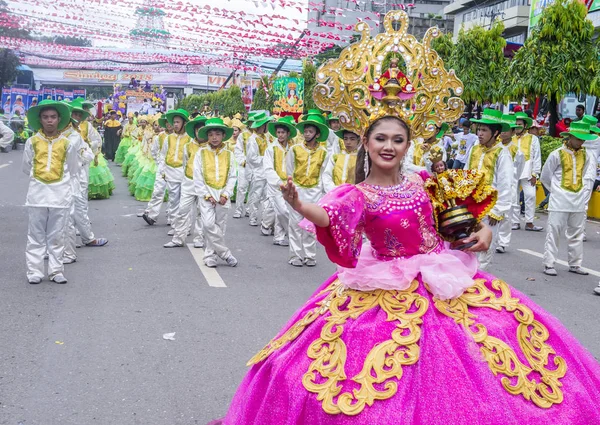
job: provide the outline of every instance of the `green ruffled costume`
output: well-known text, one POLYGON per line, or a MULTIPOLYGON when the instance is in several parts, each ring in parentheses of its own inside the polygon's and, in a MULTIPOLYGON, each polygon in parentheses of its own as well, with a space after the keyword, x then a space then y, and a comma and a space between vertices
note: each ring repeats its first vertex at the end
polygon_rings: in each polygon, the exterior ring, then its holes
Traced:
POLYGON ((98 165, 94 165, 94 161, 90 164, 89 175, 88 199, 107 199, 111 196, 114 189, 115 189, 114 178, 102 153, 98 153, 98 165))
POLYGON ((115 154, 115 157, 114 162, 117 164, 122 164, 124 161, 128 151, 132 143, 132 141, 131 137, 127 136, 128 137, 123 137, 120 142, 119 146, 115 154))
POLYGON ((150 201, 154 188, 155 181, 156 177, 157 165, 153 158, 146 161, 144 166, 139 168, 142 170, 138 177, 136 181, 135 187, 135 191, 134 195, 136 200, 146 202, 150 201))

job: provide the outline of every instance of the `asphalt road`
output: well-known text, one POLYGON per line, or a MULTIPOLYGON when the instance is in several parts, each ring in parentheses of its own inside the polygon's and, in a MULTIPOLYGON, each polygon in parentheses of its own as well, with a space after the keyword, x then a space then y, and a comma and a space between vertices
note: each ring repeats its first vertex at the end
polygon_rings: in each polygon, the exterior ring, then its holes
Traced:
MULTIPOLYGON (((47 282, 34 286, 26 282, 24 254, 28 213, 23 205, 28 182, 21 170, 21 151, 0 155, 0 263, 3 278, 0 287, 0 425, 130 425, 174 425, 203 424, 224 414, 236 388, 246 370, 245 362, 264 346, 291 315, 335 269, 320 249, 317 268, 293 268, 287 264, 288 249, 271 245, 271 238, 263 237, 244 220, 229 220, 227 240, 240 263, 235 269, 221 265, 217 270, 226 287, 213 287, 214 278, 205 279, 189 248, 165 249, 161 245, 169 240, 164 217, 152 228, 135 215, 145 207, 130 196, 118 167, 113 167, 118 189, 110 200, 90 201, 90 215, 96 235, 110 239, 108 247, 78 249, 78 262, 66 266, 67 286, 47 282), (175 332, 175 340, 165 340, 162 335, 175 332)), ((600 359, 599 297, 591 293, 600 278, 594 276, 582 277, 569 274, 564 266, 558 266, 559 278, 544 277, 540 259, 519 249, 543 253, 544 233, 515 232, 513 245, 505 255, 496 255, 490 271, 519 289, 557 317, 596 357, 600 359)), ((600 226, 588 222, 584 266, 599 272, 600 226)), ((567 259, 563 248, 560 259, 567 259)))

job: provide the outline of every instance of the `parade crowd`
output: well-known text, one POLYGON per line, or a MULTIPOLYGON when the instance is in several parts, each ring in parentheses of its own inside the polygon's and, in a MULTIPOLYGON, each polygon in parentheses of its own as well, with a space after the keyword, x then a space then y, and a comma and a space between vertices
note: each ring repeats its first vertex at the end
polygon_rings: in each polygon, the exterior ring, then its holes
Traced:
MULTIPOLYGON (((338 185, 355 182, 357 157, 360 153, 361 136, 342 128, 338 117, 311 109, 296 122, 292 116, 269 116, 266 112, 250 113, 243 123, 241 113, 231 117, 211 117, 178 109, 152 115, 130 113, 124 120, 113 109, 103 123, 103 138, 92 124, 93 104, 80 98, 70 102, 44 101, 28 111, 27 118, 35 134, 27 140, 23 161, 24 171, 31 176, 27 198, 30 217, 27 251, 27 275, 30 283, 39 283, 44 276, 43 255, 49 256, 48 277, 55 282, 64 283, 63 265, 76 261, 76 231, 86 246, 104 246, 108 240, 94 237, 87 212, 88 199, 109 198, 115 186, 107 161, 117 163, 128 180, 131 195, 148 205, 141 216, 149 226, 157 223, 163 202, 171 239, 164 248, 184 247, 188 234, 193 234, 193 247, 205 249, 204 262, 209 267, 216 267, 219 258, 231 267, 239 264, 224 240, 232 200, 236 201, 232 219, 248 219, 249 225, 260 228, 260 234, 273 237, 273 244, 289 248, 289 264, 296 267, 316 265, 316 238, 301 223, 303 218, 284 201, 280 187, 291 176, 302 200, 315 203, 338 185)), ((569 272, 586 276, 586 271, 581 267, 587 205, 594 187, 600 144, 597 118, 582 114, 563 134, 566 143, 550 155, 542 168, 538 127, 528 113, 505 114, 487 107, 479 119, 462 119, 457 123, 437 125, 433 120, 426 125, 436 128, 431 138, 413 140, 404 161, 404 167, 412 172, 427 171, 436 175, 450 168, 482 171, 488 183, 497 190, 497 202, 484 219, 493 231, 493 241, 489 250, 478 255, 481 269, 487 269, 495 253, 504 254, 509 247, 513 230, 542 231, 534 222, 538 179, 549 193, 548 208, 549 213, 543 262, 545 275, 555 276, 559 241, 563 235, 567 238, 569 272)))

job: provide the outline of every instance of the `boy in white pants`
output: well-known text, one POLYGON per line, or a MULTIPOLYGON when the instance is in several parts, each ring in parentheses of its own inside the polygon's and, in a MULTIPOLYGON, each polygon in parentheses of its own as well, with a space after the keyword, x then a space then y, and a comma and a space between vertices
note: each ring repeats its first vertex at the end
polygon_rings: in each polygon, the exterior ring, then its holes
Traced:
POLYGON ((344 149, 336 153, 330 154, 323 176, 324 190, 326 193, 332 190, 336 187, 342 184, 354 184, 355 180, 355 174, 358 148, 360 141, 360 136, 348 130, 340 130, 335 133, 338 138, 343 141, 344 149))
POLYGON ((187 134, 194 139, 184 146, 184 161, 183 165, 184 171, 179 209, 173 220, 172 226, 174 234, 172 240, 164 245, 165 248, 181 247, 183 246, 191 225, 199 221, 200 223, 195 225, 194 236, 194 248, 202 248, 205 246, 201 220, 201 213, 199 203, 199 198, 194 183, 194 171, 195 157, 198 151, 207 146, 207 141, 199 138, 198 133, 205 124, 207 118, 199 115, 193 120, 188 122, 185 127, 187 134), (192 213, 196 206, 196 218, 192 213))
MULTIPOLYGON (((288 175, 292 177, 293 182, 297 189, 300 201, 315 203, 319 201, 324 194, 322 177, 328 157, 327 149, 321 142, 325 142, 329 134, 329 130, 322 115, 318 114, 308 114, 304 120, 295 127, 304 135, 304 143, 294 145, 290 148, 286 157, 286 170, 288 175)), ((312 267, 316 266, 316 239, 315 235, 301 228, 299 224, 303 217, 295 210, 289 208, 289 231, 290 257, 289 264, 296 267, 308 266, 312 267)))
POLYGON ((263 161, 267 180, 267 195, 274 207, 275 214, 274 227, 274 235, 273 244, 281 246, 289 246, 287 235, 289 220, 289 213, 287 205, 284 201, 280 186, 287 181, 286 164, 286 156, 290 147, 290 142, 297 134, 294 118, 290 115, 279 119, 277 122, 272 122, 268 124, 268 130, 271 135, 276 138, 276 142, 268 147, 263 161))
POLYGON ((266 150, 269 145, 269 139, 267 131, 267 125, 272 119, 263 113, 253 117, 253 122, 251 126, 254 132, 248 141, 247 146, 246 167, 248 167, 252 175, 252 179, 250 187, 249 210, 250 215, 249 224, 252 226, 258 226, 258 213, 259 207, 266 198, 266 179, 264 173, 263 161, 266 150))
POLYGON ((236 207, 233 216, 234 219, 238 219, 250 215, 245 201, 249 190, 252 177, 250 166, 247 165, 247 145, 249 140, 253 133, 249 127, 252 124, 255 113, 251 113, 245 126, 238 120, 242 127, 240 133, 237 138, 234 153, 238 168, 238 174, 236 200, 236 207))
POLYGON ((231 202, 230 197, 234 190, 236 177, 234 154, 226 148, 223 142, 231 138, 233 130, 225 125, 221 118, 211 118, 206 121, 206 125, 198 131, 197 137, 204 140, 208 140, 208 145, 197 152, 194 161, 194 183, 199 200, 206 245, 204 260, 206 267, 217 267, 217 256, 224 260, 231 267, 237 266, 238 262, 226 245, 224 239, 225 235, 227 218, 231 202))
POLYGON ((23 156, 23 170, 29 177, 29 184, 26 201, 29 213, 28 239, 26 249, 27 278, 30 284, 39 284, 44 276, 44 253, 48 251, 48 277, 56 283, 65 284, 63 259, 65 244, 65 229, 73 201, 73 190, 71 180, 79 171, 78 154, 75 146, 61 131, 70 123, 70 111, 66 104, 45 100, 28 110, 27 115, 29 126, 38 132, 28 139, 25 145, 23 156))
POLYGON ((582 121, 572 122, 568 132, 561 133, 561 137, 568 137, 567 142, 549 155, 542 170, 541 180, 543 185, 550 190, 550 195, 548 208, 549 212, 544 254, 544 274, 551 276, 557 276, 555 264, 558 253, 558 242, 560 237, 565 234, 568 242, 568 256, 569 272, 581 275, 586 275, 590 273, 581 268, 583 257, 583 238, 585 226, 587 201, 589 197, 590 186, 586 180, 595 179, 595 170, 590 167, 590 159, 583 145, 585 141, 594 140, 597 136, 590 133, 589 125, 582 121))

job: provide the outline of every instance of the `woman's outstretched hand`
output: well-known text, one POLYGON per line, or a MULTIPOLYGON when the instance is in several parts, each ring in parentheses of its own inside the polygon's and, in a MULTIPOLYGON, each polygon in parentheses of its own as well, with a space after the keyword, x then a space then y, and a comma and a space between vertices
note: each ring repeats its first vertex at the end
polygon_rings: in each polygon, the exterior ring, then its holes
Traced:
POLYGON ((468 248, 464 249, 464 251, 469 252, 484 252, 488 250, 492 242, 492 230, 485 223, 481 223, 479 229, 473 233, 468 237, 459 241, 454 242, 452 245, 455 246, 464 245, 475 241, 475 244, 468 248))
POLYGON ((302 204, 299 198, 298 193, 294 184, 291 176, 288 176, 287 182, 280 185, 280 188, 282 192, 284 200, 295 210, 297 211, 301 208, 302 204))

